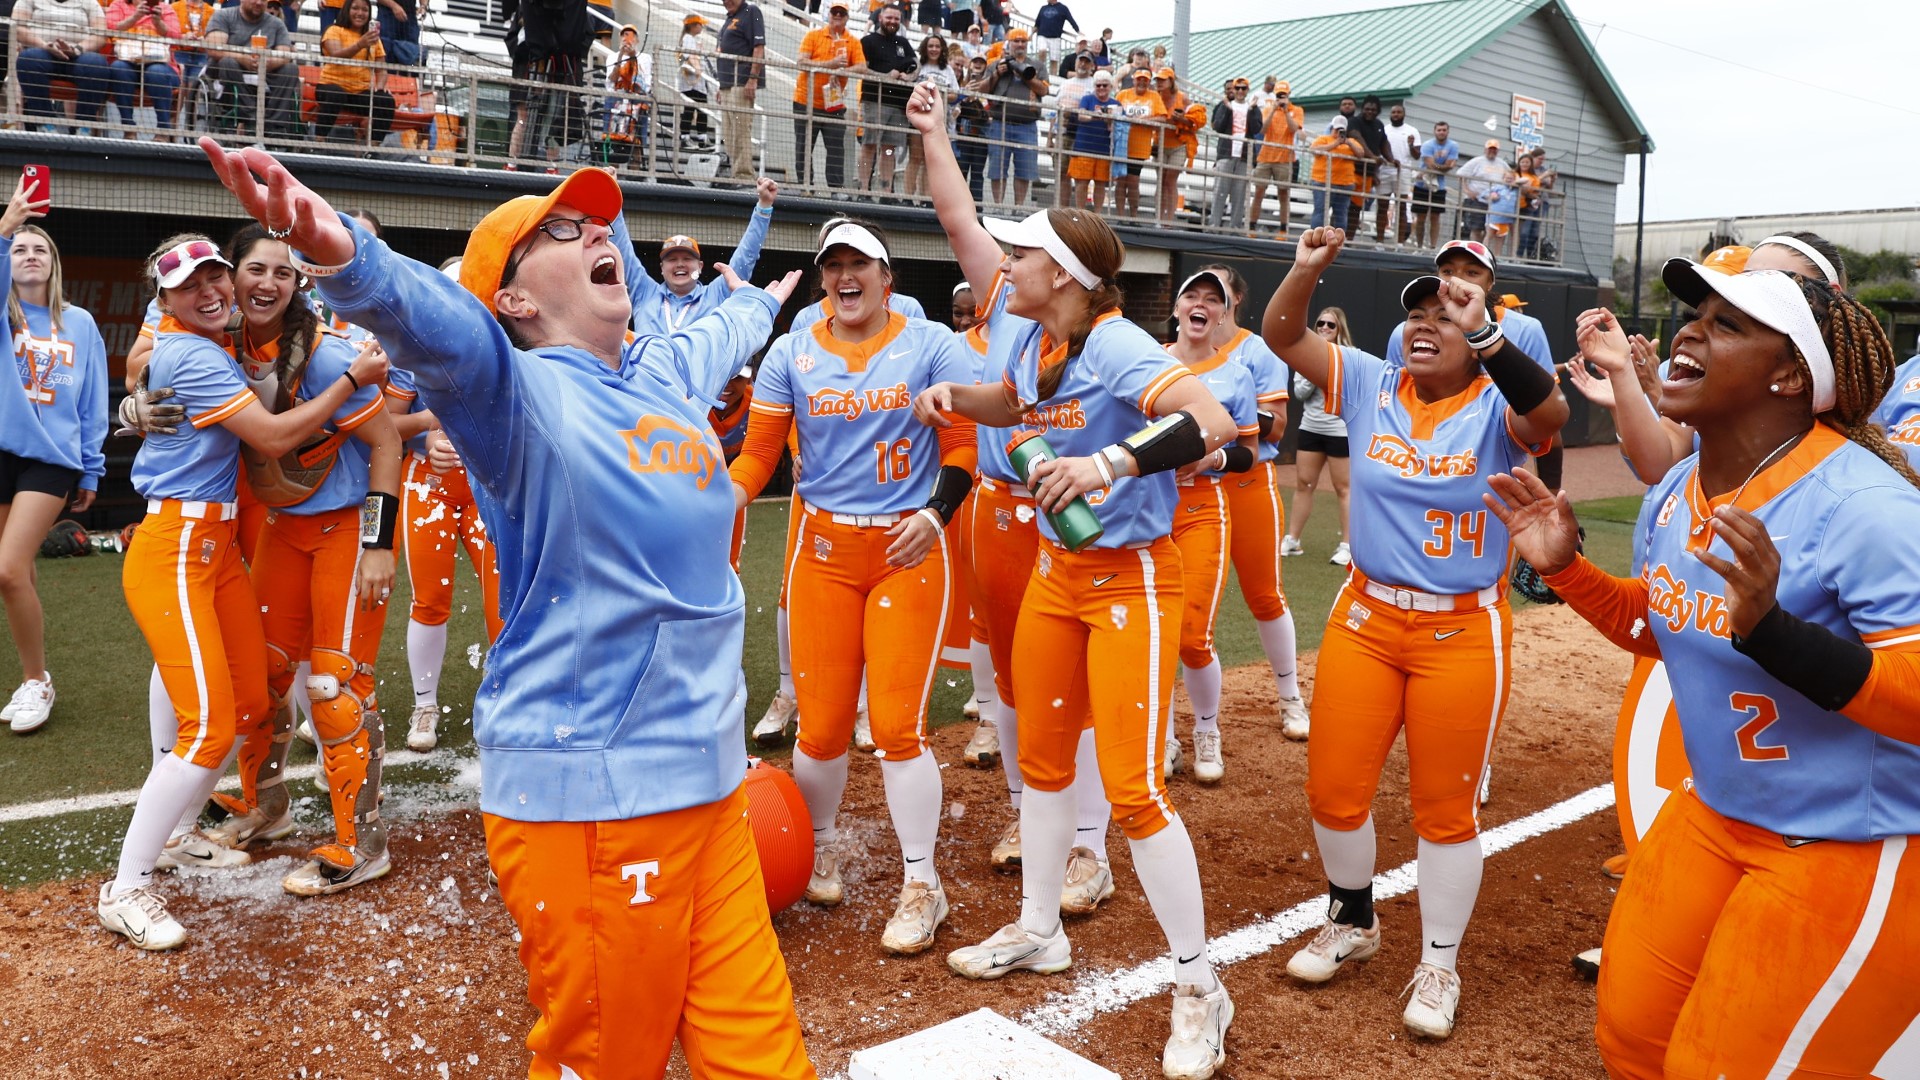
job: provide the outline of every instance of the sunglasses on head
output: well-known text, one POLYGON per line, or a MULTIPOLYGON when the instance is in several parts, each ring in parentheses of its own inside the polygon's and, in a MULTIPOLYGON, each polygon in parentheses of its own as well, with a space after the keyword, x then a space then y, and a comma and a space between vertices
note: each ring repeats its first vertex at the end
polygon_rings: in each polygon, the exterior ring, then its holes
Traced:
POLYGON ((1457 250, 1465 250, 1483 258, 1492 258, 1490 250, 1484 245, 1476 241, 1464 240, 1454 240, 1443 246, 1442 253, 1457 250))
POLYGON ((174 247, 161 255, 156 262, 155 266, 158 278, 166 278, 175 273, 182 265, 210 258, 220 258, 219 249, 211 241, 197 240, 183 243, 174 247))

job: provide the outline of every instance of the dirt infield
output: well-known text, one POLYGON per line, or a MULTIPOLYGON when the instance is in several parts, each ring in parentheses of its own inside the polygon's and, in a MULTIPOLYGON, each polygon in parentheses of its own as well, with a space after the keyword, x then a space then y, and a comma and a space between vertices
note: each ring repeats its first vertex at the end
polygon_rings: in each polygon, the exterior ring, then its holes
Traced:
MULTIPOLYGON (((530 1021, 511 923, 487 888, 477 813, 458 811, 397 827, 394 873, 384 881, 335 898, 294 901, 277 887, 299 850, 283 845, 243 872, 194 872, 164 885, 196 941, 172 955, 143 955, 97 927, 92 911, 98 879, 0 894, 0 1076, 524 1077, 530 1021)), ((1380 905, 1387 944, 1373 962, 1321 989, 1301 989, 1282 974, 1293 942, 1222 971, 1239 1008, 1226 1077, 1331 1076, 1597 1076, 1591 987, 1572 975, 1570 955, 1598 943, 1613 894, 1598 865, 1619 846, 1614 816, 1604 811, 1492 857, 1462 960, 1464 990, 1456 1037, 1444 1044, 1412 1044, 1400 1025, 1398 995, 1418 958, 1417 901, 1409 895, 1380 905)), ((843 1072, 850 1053, 986 1005, 1015 1016, 1103 972, 1152 960, 1165 949, 1116 829, 1111 842, 1119 892, 1097 915, 1070 923, 1075 968, 1066 974, 974 985, 948 974, 944 950, 985 937, 1016 914, 1019 880, 986 869, 986 852, 1010 815, 999 770, 944 769, 948 815, 939 857, 954 909, 934 953, 888 959, 877 944, 899 878, 876 763, 861 756, 854 766, 842 831, 866 844, 848 866, 849 901, 837 911, 791 910, 777 919, 812 1051, 823 1076, 843 1072)), ((1169 787, 1200 852, 1212 935, 1316 897, 1322 887, 1303 799, 1304 747, 1278 738, 1270 677, 1256 668, 1229 672, 1224 709, 1228 779, 1210 790, 1179 776, 1169 787)), ((1608 780, 1610 726, 1629 663, 1564 609, 1530 610, 1517 618, 1514 697, 1495 755, 1494 792, 1482 822, 1495 827, 1608 780)), ((1059 1041, 1127 1078, 1155 1076, 1169 1008, 1164 993, 1094 1019, 1059 1041)), ((1377 805, 1382 870, 1414 858, 1402 753, 1395 751, 1377 805)), ((969 729, 957 724, 936 734, 939 759, 957 763, 969 729)))

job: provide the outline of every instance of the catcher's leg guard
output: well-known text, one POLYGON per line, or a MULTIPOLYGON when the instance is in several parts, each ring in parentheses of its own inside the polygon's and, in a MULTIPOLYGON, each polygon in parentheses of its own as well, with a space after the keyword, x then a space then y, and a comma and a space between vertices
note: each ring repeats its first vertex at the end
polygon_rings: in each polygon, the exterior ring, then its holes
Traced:
MULTIPOLYGON (((312 652, 313 673, 306 685, 314 706, 315 726, 326 776, 339 844, 351 849, 364 847, 367 855, 384 849, 384 830, 378 826, 380 759, 384 749, 384 733, 373 689, 373 667, 358 663, 347 652, 318 646, 312 652)), ((318 851, 315 857, 333 861, 318 851)))
MULTIPOLYGON (((215 805, 237 816, 260 805, 263 790, 283 787, 286 763, 293 731, 293 719, 286 695, 295 667, 294 661, 285 650, 271 643, 266 643, 270 701, 267 713, 239 733, 243 739, 237 756, 242 793, 237 801, 229 796, 215 795, 215 805)), ((277 806, 286 802, 287 796, 283 789, 273 794, 277 806)))

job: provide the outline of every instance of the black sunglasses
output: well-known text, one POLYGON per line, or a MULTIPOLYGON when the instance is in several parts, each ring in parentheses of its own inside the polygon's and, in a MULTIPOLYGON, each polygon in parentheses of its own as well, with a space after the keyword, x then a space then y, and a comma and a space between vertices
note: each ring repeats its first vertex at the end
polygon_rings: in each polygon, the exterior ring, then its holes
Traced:
POLYGON ((1314 325, 1314 329, 1323 329, 1338 330, 1338 323, 1334 321, 1317 321, 1314 325))

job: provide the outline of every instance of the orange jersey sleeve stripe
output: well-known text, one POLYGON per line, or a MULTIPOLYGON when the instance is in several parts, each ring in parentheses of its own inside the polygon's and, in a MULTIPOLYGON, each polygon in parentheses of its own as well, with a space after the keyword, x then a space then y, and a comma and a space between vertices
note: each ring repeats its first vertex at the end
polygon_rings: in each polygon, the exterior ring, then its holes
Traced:
POLYGON ((1285 391, 1278 392, 1261 395, 1256 395, 1256 401, 1263 404, 1278 401, 1285 401, 1290 400, 1290 394, 1285 391))
POLYGON ((341 432, 350 432, 370 420, 375 416, 385 411, 385 403, 380 397, 376 397, 366 405, 337 424, 337 430, 341 432))
POLYGON ((214 408, 190 419, 193 428, 199 429, 220 423, 235 415, 257 399, 251 389, 245 389, 214 408))
POLYGON ((1327 346, 1329 354, 1329 366, 1326 380, 1324 410, 1330 416, 1337 417, 1342 415, 1344 366, 1341 353, 1338 347, 1329 342, 1327 346))
POLYGON ((1237 433, 1241 436, 1259 435, 1259 430, 1258 425, 1236 427, 1237 433))
POLYGON ((780 404, 767 403, 756 399, 749 403, 749 411, 771 416, 791 416, 794 410, 791 406, 780 404))
POLYGON ((410 402, 418 398, 417 392, 403 389, 388 383, 383 388, 382 392, 385 397, 404 402, 410 402))
POLYGON ((1174 364, 1151 382, 1141 398, 1140 409, 1149 416, 1154 416, 1154 406, 1158 398, 1164 391, 1182 378, 1193 377, 1192 373, 1184 364, 1174 364))

